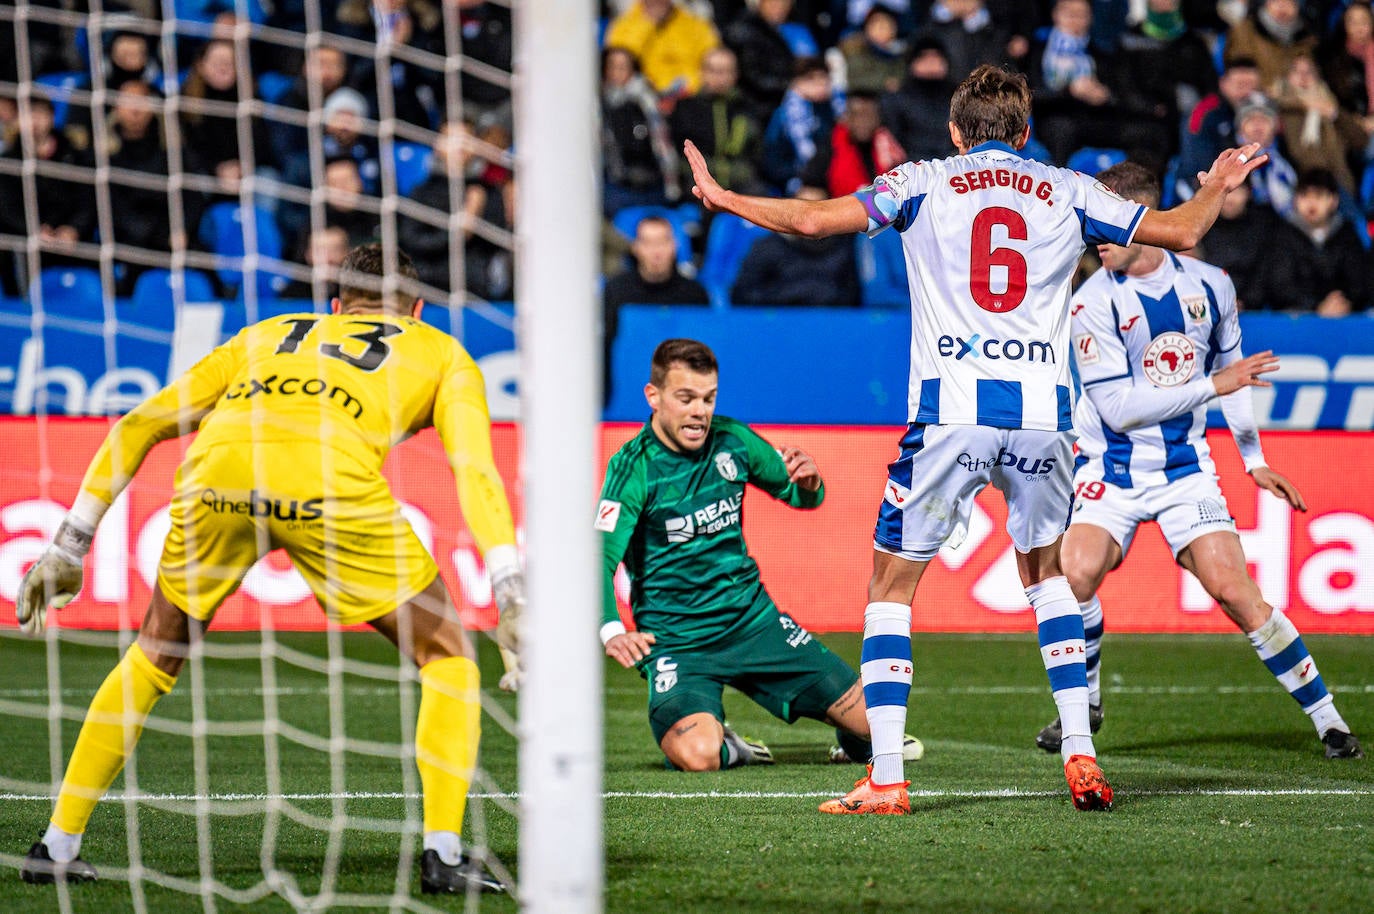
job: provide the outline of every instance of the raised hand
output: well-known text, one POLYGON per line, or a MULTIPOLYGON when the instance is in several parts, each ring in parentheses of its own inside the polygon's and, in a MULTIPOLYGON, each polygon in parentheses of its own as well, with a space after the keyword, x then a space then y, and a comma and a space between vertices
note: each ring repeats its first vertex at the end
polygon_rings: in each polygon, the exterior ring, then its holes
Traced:
POLYGON ((1224 150, 1217 158, 1207 173, 1199 173, 1198 178, 1200 185, 1209 186, 1218 181, 1222 189, 1228 192, 1237 188, 1246 181, 1251 172, 1268 162, 1268 154, 1259 154, 1260 144, 1252 143, 1242 147, 1224 150))
POLYGON ((724 208, 721 202, 723 196, 726 192, 718 183, 711 174, 705 158, 691 140, 685 140, 684 145, 684 153, 693 173, 694 185, 692 189, 693 194, 708 211, 717 212, 724 208))

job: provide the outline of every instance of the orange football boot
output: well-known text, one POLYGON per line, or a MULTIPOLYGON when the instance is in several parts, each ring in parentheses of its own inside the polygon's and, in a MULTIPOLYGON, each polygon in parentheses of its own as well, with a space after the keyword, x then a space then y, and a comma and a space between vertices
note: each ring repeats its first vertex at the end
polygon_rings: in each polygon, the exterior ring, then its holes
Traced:
POLYGON ((872 766, 868 765, 867 776, 855 782, 855 787, 844 797, 833 799, 820 804, 819 811, 831 814, 857 814, 902 815, 910 813, 909 780, 890 785, 876 785, 871 782, 872 766))
POLYGON ((1065 774, 1071 793, 1074 804, 1079 810, 1086 811, 1099 810, 1108 811, 1112 810, 1113 790, 1093 757, 1079 754, 1071 756, 1065 763, 1065 774))

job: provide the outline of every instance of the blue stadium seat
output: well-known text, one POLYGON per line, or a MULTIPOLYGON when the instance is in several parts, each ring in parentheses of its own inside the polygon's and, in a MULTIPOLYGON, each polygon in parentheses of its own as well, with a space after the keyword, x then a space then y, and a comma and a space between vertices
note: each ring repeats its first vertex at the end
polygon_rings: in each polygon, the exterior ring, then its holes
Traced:
MULTIPOLYGON (((212 205, 206 211, 199 226, 198 237, 201 244, 214 254, 237 261, 245 255, 245 236, 243 228, 244 208, 235 203, 224 202, 212 205)), ((271 213, 261 208, 253 208, 253 213, 258 252, 261 256, 280 260, 283 255, 283 243, 280 231, 271 213)), ((225 262, 215 270, 220 279, 226 286, 241 288, 245 285, 241 262, 225 262)), ((277 281, 285 278, 266 270, 259 270, 255 285, 259 295, 274 297, 286 283, 277 281)))
POLYGON ((97 321, 105 321, 104 297, 100 273, 94 269, 83 267, 45 268, 35 283, 31 285, 30 297, 36 304, 40 301, 44 311, 53 315, 97 321))
POLYGON ((160 307, 166 309, 165 313, 171 314, 171 309, 178 301, 193 302, 215 301, 216 297, 210 279, 204 274, 195 270, 185 270, 179 275, 164 269, 151 269, 140 275, 135 284, 131 298, 131 305, 138 310, 151 312, 160 307), (179 297, 179 288, 183 293, 179 297))
POLYGON ((729 308, 729 292, 737 277, 742 262, 754 240, 769 232, 733 214, 720 213, 713 218, 706 240, 702 267, 698 278, 710 295, 713 308, 729 308))
POLYGON ((406 197, 429 176, 433 157, 433 150, 429 146, 418 143, 399 141, 395 143, 393 156, 398 194, 406 197))
POLYGON ((60 129, 65 126, 71 93, 73 89, 83 88, 90 84, 85 71, 66 71, 40 75, 34 78, 35 83, 46 88, 41 93, 51 100, 53 105, 54 127, 60 129))
POLYGON ((294 78, 284 73, 276 71, 266 71, 257 76, 257 88, 259 97, 264 101, 270 103, 277 103, 291 88, 294 78))
POLYGON ((1179 156, 1173 156, 1168 161, 1163 179, 1161 188, 1160 209, 1169 209, 1183 201, 1183 196, 1180 190, 1180 182, 1182 178, 1180 171, 1181 160, 1179 156))
POLYGON ((1124 150, 1114 148, 1098 147, 1083 147, 1072 154, 1069 158, 1066 167, 1090 176, 1126 160, 1128 156, 1124 150))

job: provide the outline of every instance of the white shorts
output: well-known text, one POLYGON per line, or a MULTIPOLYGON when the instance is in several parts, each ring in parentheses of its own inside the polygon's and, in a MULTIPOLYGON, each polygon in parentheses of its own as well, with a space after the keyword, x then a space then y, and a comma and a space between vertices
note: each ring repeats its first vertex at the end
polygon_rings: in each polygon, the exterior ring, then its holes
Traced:
POLYGON ((1205 534, 1224 531, 1234 533, 1236 528, 1215 476, 1204 473, 1194 473, 1163 485, 1124 489, 1080 473, 1075 479, 1075 499, 1070 525, 1090 524, 1106 530, 1121 547, 1123 558, 1128 552, 1139 524, 1156 520, 1175 557, 1192 542, 1205 534))
POLYGON ((918 561, 930 560, 948 540, 963 540, 975 496, 990 483, 1003 492, 1009 508, 1007 530, 1019 552, 1051 544, 1066 530, 1072 499, 1072 433, 965 425, 931 425, 916 423, 908 426, 898 459, 888 466, 888 478, 875 531, 875 549, 918 561))

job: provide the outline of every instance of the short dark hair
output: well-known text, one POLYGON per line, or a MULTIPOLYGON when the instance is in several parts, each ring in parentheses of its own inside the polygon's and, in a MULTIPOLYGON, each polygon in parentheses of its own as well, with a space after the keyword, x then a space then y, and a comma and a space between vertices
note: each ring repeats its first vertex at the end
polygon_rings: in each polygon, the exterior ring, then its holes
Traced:
POLYGON ((1335 195, 1339 195, 1339 184, 1335 176, 1330 170, 1318 168, 1305 171, 1299 176, 1294 189, 1295 194, 1313 190, 1325 191, 1335 195))
POLYGON ((950 119, 958 129, 966 147, 971 148, 985 142, 994 141, 1013 145, 1022 139, 1031 111, 1031 92, 1025 76, 993 64, 983 64, 976 68, 955 90, 950 105, 950 119))
POLYGON ((347 253, 339 268, 339 298, 345 307, 357 303, 376 303, 382 305, 384 310, 408 315, 418 299, 415 288, 418 283, 418 273, 411 258, 403 251, 395 249, 396 274, 400 280, 389 301, 383 299, 384 287, 383 279, 386 275, 387 260, 381 243, 372 242, 356 246, 347 253))
POLYGON ((800 78, 820 72, 830 74, 823 58, 816 56, 803 56, 796 59, 793 66, 793 79, 800 78))
POLYGON ((1238 56, 1225 61, 1222 71, 1228 71, 1236 69, 1259 69, 1259 65, 1255 58, 1248 56, 1238 56))
POLYGON ((1161 186, 1158 178, 1151 170, 1138 163, 1130 161, 1123 161, 1096 174, 1096 179, 1120 196, 1153 207, 1158 205, 1161 195, 1161 186))
POLYGON ((718 373, 718 365, 715 355, 709 347, 698 341, 682 338, 672 338, 663 341, 655 349, 651 362, 650 384, 661 389, 666 381, 666 376, 672 367, 679 364, 692 371, 701 374, 718 373))
POLYGON ((664 226, 673 234, 674 240, 676 242, 676 235, 673 231, 673 222, 665 216, 656 214, 651 214, 643 217, 635 224, 634 236, 637 240, 639 229, 647 224, 658 224, 664 226))

